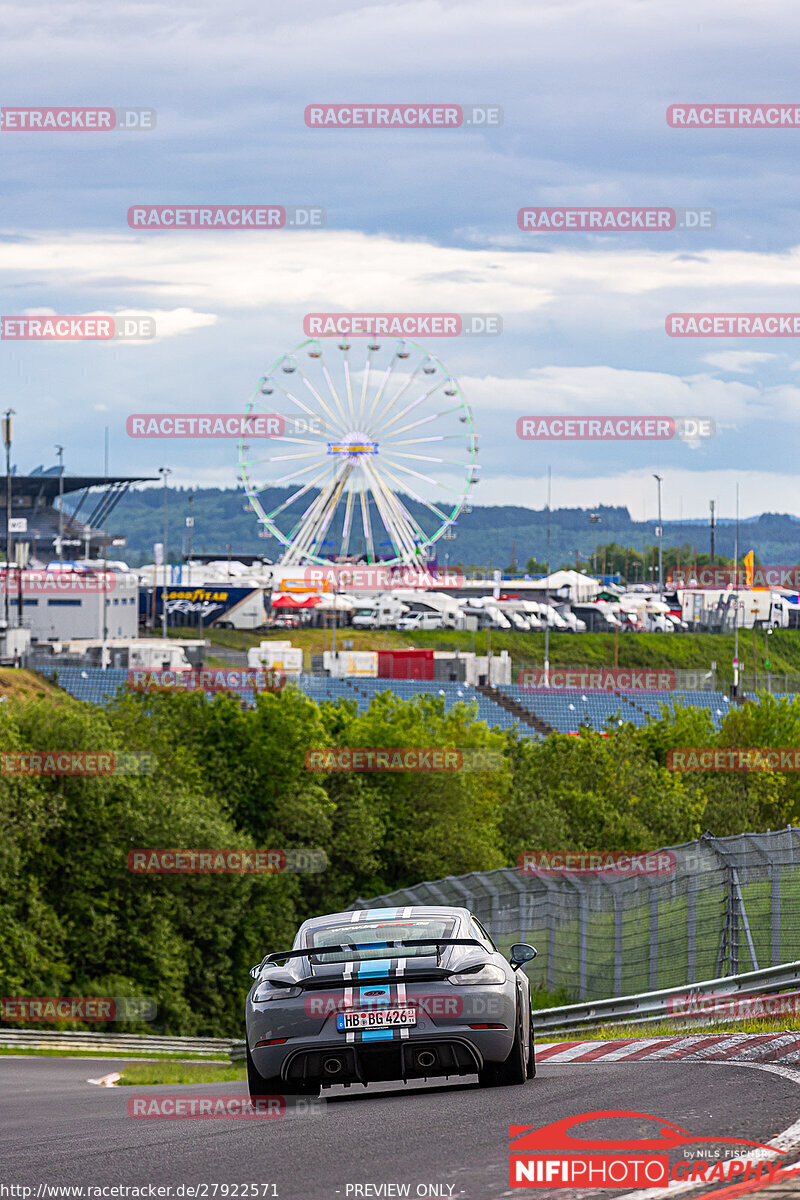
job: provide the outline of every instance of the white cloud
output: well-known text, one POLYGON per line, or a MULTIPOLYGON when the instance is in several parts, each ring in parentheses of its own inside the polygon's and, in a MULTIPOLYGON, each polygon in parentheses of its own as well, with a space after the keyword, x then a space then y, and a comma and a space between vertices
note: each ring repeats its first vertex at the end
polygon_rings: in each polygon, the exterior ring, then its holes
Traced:
POLYGON ((732 350, 708 354, 704 355, 704 360, 710 365, 727 372, 752 373, 753 365, 772 360, 779 356, 771 353, 745 350, 740 351, 732 350))
MULTIPOLYGON (((760 470, 721 470, 701 472, 677 469, 667 471, 655 459, 648 465, 645 461, 639 469, 611 474, 577 478, 554 473, 552 477, 552 507, 590 507, 602 504, 627 505, 634 520, 655 520, 657 511, 656 485, 652 478, 653 471, 663 474, 663 518, 665 523, 708 513, 709 499, 717 500, 717 518, 735 516, 735 484, 740 485, 740 516, 743 520, 766 511, 800 512, 800 478, 790 473, 777 473, 760 470)), ((523 476, 494 475, 484 480, 474 494, 474 503, 497 505, 511 503, 536 509, 545 508, 546 478, 540 470, 523 476)))

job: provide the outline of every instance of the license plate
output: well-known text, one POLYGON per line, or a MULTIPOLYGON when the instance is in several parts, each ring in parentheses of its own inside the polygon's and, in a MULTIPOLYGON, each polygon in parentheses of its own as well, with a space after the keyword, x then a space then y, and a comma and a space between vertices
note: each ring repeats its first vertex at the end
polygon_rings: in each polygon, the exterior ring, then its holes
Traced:
POLYGON ((337 1015, 337 1030, 346 1032, 360 1030, 392 1028, 396 1026, 414 1026, 417 1022, 416 1009, 410 1008, 387 1009, 349 1012, 337 1015))

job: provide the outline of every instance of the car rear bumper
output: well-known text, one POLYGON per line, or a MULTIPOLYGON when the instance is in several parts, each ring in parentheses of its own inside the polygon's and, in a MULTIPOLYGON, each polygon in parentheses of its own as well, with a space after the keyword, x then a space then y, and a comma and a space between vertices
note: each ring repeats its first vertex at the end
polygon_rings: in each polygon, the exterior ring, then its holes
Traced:
POLYGON ((262 1076, 294 1082, 311 1081, 325 1084, 386 1081, 428 1077, 477 1074, 487 1063, 504 1062, 511 1050, 515 1030, 511 1028, 476 1031, 417 1032, 406 1038, 376 1041, 346 1042, 342 1040, 297 1039, 281 1046, 251 1046, 253 1064, 262 1076))
POLYGON ((282 1068, 282 1079, 293 1082, 311 1080, 325 1084, 360 1083, 450 1075, 476 1074, 484 1066, 480 1051, 466 1039, 449 1037, 401 1040, 377 1044, 362 1043, 345 1045, 337 1043, 329 1047, 300 1048, 287 1055, 282 1068))

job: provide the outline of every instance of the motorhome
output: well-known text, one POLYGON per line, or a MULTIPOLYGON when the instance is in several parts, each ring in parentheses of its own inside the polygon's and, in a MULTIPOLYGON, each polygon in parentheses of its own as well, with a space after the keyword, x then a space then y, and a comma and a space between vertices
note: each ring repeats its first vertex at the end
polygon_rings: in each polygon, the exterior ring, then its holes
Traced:
POLYGON ((590 632, 614 632, 623 627, 622 617, 614 611, 614 607, 604 602, 573 604, 572 609, 573 614, 584 623, 586 629, 590 632))
POLYGON ((354 628, 375 629, 393 627, 397 624, 398 620, 408 612, 408 605, 389 594, 366 600, 359 600, 352 616, 352 624, 354 628))
POLYGON ((396 628, 400 630, 417 629, 436 629, 440 628, 457 629, 465 628, 464 615, 456 599, 442 592, 410 590, 402 589, 392 594, 394 599, 401 602, 407 610, 404 614, 396 619, 396 628))

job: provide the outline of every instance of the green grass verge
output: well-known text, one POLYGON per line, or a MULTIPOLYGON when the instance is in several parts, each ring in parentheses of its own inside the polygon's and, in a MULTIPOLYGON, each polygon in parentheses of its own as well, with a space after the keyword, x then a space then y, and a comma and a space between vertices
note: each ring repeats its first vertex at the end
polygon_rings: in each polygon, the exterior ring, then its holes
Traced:
POLYGON ((774 1018, 732 1020, 722 1021, 655 1021, 646 1025, 618 1023, 605 1025, 589 1029, 557 1030, 541 1029, 536 1032, 537 1040, 542 1043, 551 1042, 677 1036, 686 1036, 691 1034, 734 1033, 759 1034, 773 1032, 800 1032, 800 1019, 774 1018))
MULTIPOLYGON (((22 1046, 16 1047, 0 1047, 0 1056, 87 1058, 109 1059, 130 1057, 126 1053, 112 1050, 105 1051, 86 1049, 67 1050, 30 1048, 22 1046)), ((188 1059, 201 1063, 230 1062, 226 1054, 202 1056, 194 1055, 189 1052, 182 1052, 173 1054, 161 1052, 149 1052, 142 1050, 131 1054, 131 1058, 143 1058, 157 1060, 174 1060, 179 1062, 188 1059)))
POLYGON ((118 1082, 119 1086, 158 1085, 176 1085, 244 1081, 246 1077, 246 1069, 244 1065, 230 1063, 217 1065, 212 1064, 166 1063, 134 1063, 125 1067, 118 1082))

